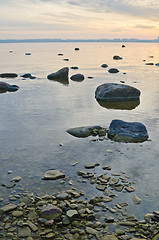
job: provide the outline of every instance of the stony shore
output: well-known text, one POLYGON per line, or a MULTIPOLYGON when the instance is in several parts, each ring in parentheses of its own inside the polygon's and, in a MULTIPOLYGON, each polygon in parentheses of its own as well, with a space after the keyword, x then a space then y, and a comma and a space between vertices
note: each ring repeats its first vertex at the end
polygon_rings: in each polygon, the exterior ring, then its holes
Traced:
MULTIPOLYGON (((84 170, 78 171, 77 176, 81 182, 87 181, 99 191, 99 195, 89 198, 81 189, 77 189, 70 184, 70 188, 52 195, 37 196, 21 188, 21 193, 16 193, 16 191, 12 191, 7 203, 1 197, 0 202, 1 206, 0 211, 0 239, 11 239, 15 240, 20 239, 25 239, 29 240, 36 239, 55 239, 59 240, 66 239, 78 239, 119 240, 153 239, 151 238, 158 239, 159 225, 159 212, 155 211, 145 215, 143 220, 139 221, 133 214, 130 217, 127 213, 128 204, 125 202, 113 203, 113 200, 118 197, 118 192, 123 192, 126 194, 133 194, 132 201, 136 204, 140 204, 142 200, 136 196, 134 186, 135 182, 128 177, 124 172, 120 174, 116 173, 112 173, 110 164, 102 167, 104 173, 100 175, 96 175, 92 170, 100 165, 97 163, 89 163, 84 165, 84 170)), ((66 179, 64 174, 61 174, 59 179, 59 171, 57 170, 58 175, 57 179, 54 172, 54 180, 50 181, 61 181, 61 185, 65 183, 66 179)), ((12 181, 12 188, 18 184, 21 179, 18 175, 12 181)))

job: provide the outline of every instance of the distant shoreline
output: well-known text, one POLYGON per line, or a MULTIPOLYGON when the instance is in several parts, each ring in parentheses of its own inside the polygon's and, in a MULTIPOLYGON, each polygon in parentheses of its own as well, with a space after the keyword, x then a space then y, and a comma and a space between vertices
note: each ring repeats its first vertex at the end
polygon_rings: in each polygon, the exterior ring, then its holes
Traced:
POLYGON ((43 43, 60 42, 117 42, 122 43, 129 42, 134 43, 132 42, 143 43, 159 43, 159 39, 145 40, 131 38, 129 39, 120 39, 116 38, 118 39, 0 39, 0 43, 43 43))

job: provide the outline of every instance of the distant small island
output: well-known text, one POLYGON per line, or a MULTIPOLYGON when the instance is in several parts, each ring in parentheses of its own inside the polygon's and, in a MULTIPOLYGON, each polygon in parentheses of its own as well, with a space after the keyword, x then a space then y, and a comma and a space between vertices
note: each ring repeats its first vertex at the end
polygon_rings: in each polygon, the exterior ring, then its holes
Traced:
POLYGON ((148 43, 159 43, 159 37, 156 39, 149 40, 147 39, 143 39, 129 38, 125 38, 119 39, 121 38, 107 39, 0 39, 0 43, 40 43, 47 42, 45 43, 54 42, 131 42, 148 43))

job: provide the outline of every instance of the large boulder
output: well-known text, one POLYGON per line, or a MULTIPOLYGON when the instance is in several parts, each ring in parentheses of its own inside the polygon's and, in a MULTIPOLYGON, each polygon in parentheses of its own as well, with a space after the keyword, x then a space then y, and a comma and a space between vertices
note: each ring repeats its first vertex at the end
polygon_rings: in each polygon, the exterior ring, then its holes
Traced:
POLYGON ((54 73, 49 74, 47 77, 49 80, 54 80, 62 78, 62 79, 65 78, 67 79, 68 77, 69 68, 67 67, 65 67, 61 69, 54 73))
POLYGON ((109 127, 108 134, 108 138, 118 142, 129 142, 133 143, 142 142, 146 141, 148 138, 148 134, 146 128, 142 123, 138 122, 127 122, 120 120, 113 120, 110 125, 109 127))
POLYGON ((20 88, 16 85, 11 85, 5 82, 0 81, 0 90, 1 94, 3 92, 8 92, 6 91, 13 92, 14 92, 18 90, 20 88))
POLYGON ((122 84, 110 83, 105 83, 107 84, 103 84, 99 86, 98 86, 95 92, 95 97, 97 100, 98 101, 105 101, 109 102, 122 101, 132 101, 139 100, 140 95, 140 91, 137 89, 133 87, 126 85, 122 84))

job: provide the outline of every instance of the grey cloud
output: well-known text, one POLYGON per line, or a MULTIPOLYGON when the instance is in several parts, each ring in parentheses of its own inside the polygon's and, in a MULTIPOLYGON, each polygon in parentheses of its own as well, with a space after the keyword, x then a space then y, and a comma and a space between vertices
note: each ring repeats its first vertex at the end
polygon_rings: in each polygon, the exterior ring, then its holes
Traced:
POLYGON ((146 25, 138 24, 133 27, 135 28, 148 29, 156 29, 156 26, 153 25, 149 26, 151 25, 146 25))

